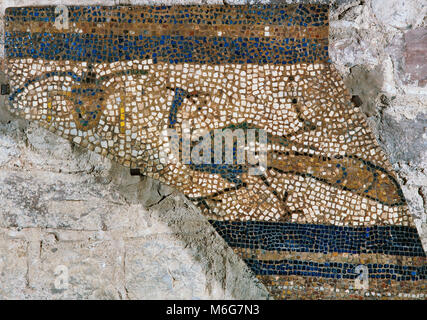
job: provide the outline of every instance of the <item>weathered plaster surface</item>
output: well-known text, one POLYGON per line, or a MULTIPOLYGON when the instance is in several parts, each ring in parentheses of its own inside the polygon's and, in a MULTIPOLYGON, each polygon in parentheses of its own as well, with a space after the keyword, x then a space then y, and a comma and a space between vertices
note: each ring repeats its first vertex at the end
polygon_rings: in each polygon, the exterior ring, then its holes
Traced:
MULTIPOLYGON (((5 97, 0 96, 0 299, 22 298, 137 299, 240 299, 269 298, 266 290, 191 204, 182 195, 150 179, 130 176, 129 171, 89 151, 81 149, 35 125, 12 117, 5 108, 5 97), (68 274, 68 287, 59 281, 68 274)), ((425 72, 419 70, 426 67, 418 61, 425 61, 426 43, 426 8, 421 1, 388 0, 386 7, 382 0, 336 0, 331 7, 330 51, 332 60, 344 78, 353 95, 357 95, 375 133, 397 172, 425 246, 427 248, 427 117, 425 72)), ((0 4, 0 16, 7 6, 45 4, 67 4, 67 1, 30 0, 3 0, 0 4)), ((158 4, 160 1, 100 1, 78 0, 69 4, 158 4)), ((200 1, 168 0, 161 3, 216 3, 241 4, 247 1, 200 1)), ((4 70, 0 68, 0 80, 4 81, 4 70)))

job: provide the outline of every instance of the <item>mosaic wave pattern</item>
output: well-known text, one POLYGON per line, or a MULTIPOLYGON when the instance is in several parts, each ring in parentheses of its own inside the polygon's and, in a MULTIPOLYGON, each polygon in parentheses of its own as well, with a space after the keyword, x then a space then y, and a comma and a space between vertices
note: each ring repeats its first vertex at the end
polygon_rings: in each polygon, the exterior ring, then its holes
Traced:
MULTIPOLYGON (((196 204, 218 232, 266 286, 276 299, 295 299, 426 298, 426 256, 394 172, 376 141, 359 109, 354 106, 340 77, 328 58, 328 7, 324 5, 299 5, 241 6, 183 6, 161 7, 139 6, 93 7, 68 7, 56 13, 54 7, 7 8, 5 17, 6 29, 5 45, 11 89, 10 110, 80 145, 178 189, 196 204), (227 164, 165 163, 162 155, 171 153, 170 146, 159 133, 168 128, 186 133, 185 122, 190 124, 190 136, 200 131, 211 135, 217 129, 261 129, 267 132, 267 166, 262 175, 250 175, 250 164, 227 164)), ((184 146, 180 144, 179 154, 184 154, 184 146)))

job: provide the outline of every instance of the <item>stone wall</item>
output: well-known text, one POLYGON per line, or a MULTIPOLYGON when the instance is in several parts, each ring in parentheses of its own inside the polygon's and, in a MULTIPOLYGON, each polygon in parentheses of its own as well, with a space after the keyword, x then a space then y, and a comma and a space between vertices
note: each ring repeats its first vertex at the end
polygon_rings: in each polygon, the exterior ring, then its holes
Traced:
MULTIPOLYGON (((242 262, 216 233, 195 207, 180 194, 150 179, 131 176, 128 170, 25 121, 11 117, 5 106, 5 96, 0 96, 0 299, 24 298, 77 299, 263 299, 268 298, 268 293, 242 262)), ((354 97, 354 101, 361 105, 381 145, 390 157, 426 248, 427 244, 427 156, 426 53, 427 49, 426 8, 421 0, 389 0, 385 6, 382 0, 335 0, 331 6, 330 47, 331 59, 344 78, 354 97)), ((64 1, 33 0, 19 1, 4 0, 0 5, 0 16, 7 6, 68 3, 64 1)), ((159 3, 159 1, 80 1, 68 1, 73 4, 132 4, 159 3)), ((241 4, 247 1, 188 1, 170 0, 162 3, 216 3, 241 4)), ((0 81, 4 81, 4 62, 2 62, 0 81)))

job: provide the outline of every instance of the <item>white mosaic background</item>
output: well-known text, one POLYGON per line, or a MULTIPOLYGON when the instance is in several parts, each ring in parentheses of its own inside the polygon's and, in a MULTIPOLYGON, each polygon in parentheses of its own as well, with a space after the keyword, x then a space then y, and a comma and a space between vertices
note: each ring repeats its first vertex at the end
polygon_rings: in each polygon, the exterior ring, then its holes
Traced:
MULTIPOLYGON (((194 206, 177 193, 149 179, 129 176, 129 171, 91 152, 81 149, 33 124, 11 117, 5 109, 5 97, 0 97, 0 299, 268 299, 266 289, 257 282, 243 263, 214 231, 194 206), (68 274, 68 288, 59 283, 65 269, 68 274)), ((427 110, 426 65, 418 62, 426 61, 427 43, 426 8, 420 0, 384 0, 335 0, 331 7, 330 50, 331 57, 354 95, 358 95, 363 103, 362 108, 369 118, 369 122, 397 172, 425 247, 427 249, 427 110)), ((0 20, 7 6, 71 4, 159 4, 159 1, 96 1, 0 0, 0 20)), ((247 1, 200 1, 168 0, 160 3, 216 3, 241 4, 247 1)), ((4 63, 0 70, 0 81, 4 80, 4 63)), ((3 43, 3 24, 0 28, 0 42, 3 43)), ((4 57, 0 45, 0 60, 4 57)), ((248 1, 266 3, 270 1, 248 1)))

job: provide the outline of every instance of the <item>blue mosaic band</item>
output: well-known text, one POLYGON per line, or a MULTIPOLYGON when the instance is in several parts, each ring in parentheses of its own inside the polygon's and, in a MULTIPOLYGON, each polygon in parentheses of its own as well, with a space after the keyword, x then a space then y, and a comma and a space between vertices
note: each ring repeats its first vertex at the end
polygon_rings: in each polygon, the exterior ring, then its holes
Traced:
POLYGON ((240 6, 227 7, 219 6, 208 6, 198 11, 193 7, 183 6, 165 7, 114 7, 84 7, 74 6, 68 7, 69 24, 75 26, 65 30, 58 30, 54 33, 48 27, 56 20, 55 7, 7 8, 5 18, 7 29, 5 36, 5 45, 8 58, 21 58, 30 57, 36 59, 80 61, 95 63, 139 59, 150 59, 155 63, 186 63, 217 64, 228 63, 281 64, 310 63, 318 61, 328 61, 328 7, 324 5, 305 5, 288 6, 279 5, 254 7, 240 6), (114 29, 118 25, 138 30, 131 35, 114 29), (180 34, 176 34, 176 26, 184 29, 180 34), (216 18, 212 21, 206 19, 206 14, 216 18), (28 28, 21 27, 30 25, 31 32, 27 32, 28 28), (88 33, 81 30, 92 31, 88 33))
POLYGON ((8 59, 29 57, 35 59, 82 61, 97 63, 141 59, 150 59, 155 63, 169 63, 173 64, 184 63, 217 64, 231 63, 242 64, 250 63, 259 64, 280 64, 313 63, 317 61, 326 61, 328 57, 327 39, 287 39, 253 38, 206 37, 160 36, 118 36, 73 34, 23 33, 6 33, 5 45, 8 59), (219 46, 224 49, 219 52, 215 49, 219 46))
MULTIPOLYGON (((101 23, 110 22, 123 24, 148 23, 172 25, 194 24, 201 25, 263 25, 294 26, 315 27, 328 26, 328 5, 321 4, 301 5, 292 6, 274 5, 240 6, 205 6, 198 8, 199 15, 195 6, 151 6, 143 7, 121 6, 111 7, 111 11, 109 7, 99 6, 68 6, 69 21, 78 23, 87 22, 101 23), (205 19, 206 14, 215 16, 217 20, 213 21, 205 19), (132 18, 126 13, 133 13, 132 18)), ((55 7, 15 7, 7 8, 6 12, 5 21, 10 22, 27 22, 31 21, 44 22, 55 22, 55 7)))
MULTIPOLYGON (((310 261, 290 260, 268 261, 270 260, 245 259, 245 261, 251 269, 257 275, 274 275, 291 276, 318 277, 334 279, 354 279, 359 275, 355 271, 357 264, 334 262, 326 262, 322 263, 310 261)), ((418 281, 427 279, 427 266, 414 266, 383 264, 365 264, 369 271, 369 277, 373 279, 387 279, 397 281, 418 281)))
POLYGON ((255 249, 284 251, 329 253, 333 252, 357 254, 364 253, 426 257, 416 229, 411 227, 399 226, 345 227, 330 225, 302 224, 259 221, 223 221, 209 220, 216 230, 231 247, 255 249))

